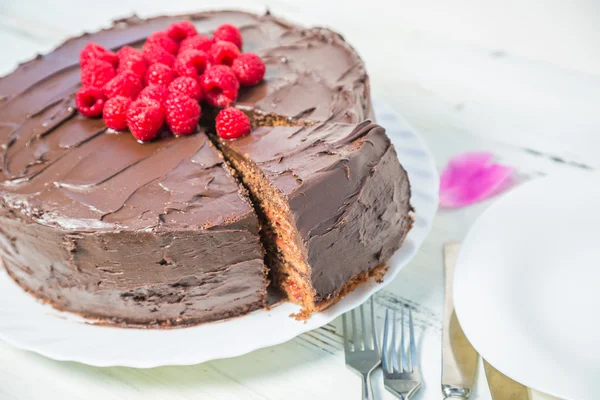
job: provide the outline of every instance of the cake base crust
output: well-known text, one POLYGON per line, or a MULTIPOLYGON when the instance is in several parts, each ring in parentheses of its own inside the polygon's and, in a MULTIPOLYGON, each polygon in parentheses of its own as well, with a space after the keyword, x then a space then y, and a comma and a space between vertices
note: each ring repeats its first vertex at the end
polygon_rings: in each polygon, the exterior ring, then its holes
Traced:
POLYGON ((307 320, 313 312, 321 311, 325 309, 339 301, 349 293, 353 291, 357 287, 373 279, 378 283, 383 282, 383 278, 389 268, 389 266, 385 264, 381 264, 369 270, 362 271, 355 275, 343 284, 338 293, 331 298, 318 303, 314 309, 308 309, 304 308, 300 313, 290 315, 298 320, 307 320))

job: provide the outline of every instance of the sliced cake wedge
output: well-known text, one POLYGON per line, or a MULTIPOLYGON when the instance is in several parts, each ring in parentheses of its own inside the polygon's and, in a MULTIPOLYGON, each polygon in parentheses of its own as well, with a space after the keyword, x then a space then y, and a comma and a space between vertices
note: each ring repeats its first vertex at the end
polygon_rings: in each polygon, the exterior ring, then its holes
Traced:
POLYGON ((302 318, 315 311, 322 310, 371 277, 380 279, 386 269, 386 262, 400 246, 412 225, 410 198, 410 187, 406 172, 400 164, 393 146, 382 127, 367 121, 360 124, 326 123, 310 126, 264 126, 256 128, 250 135, 230 142, 214 137, 220 149, 248 189, 262 222, 262 236, 266 249, 272 282, 286 293, 289 299, 303 306, 302 318))

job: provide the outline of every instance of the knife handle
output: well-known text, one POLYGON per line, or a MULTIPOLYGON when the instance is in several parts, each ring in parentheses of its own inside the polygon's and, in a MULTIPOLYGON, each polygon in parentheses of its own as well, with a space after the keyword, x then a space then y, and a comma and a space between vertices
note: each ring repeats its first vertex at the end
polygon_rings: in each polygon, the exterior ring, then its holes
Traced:
POLYGON ((453 399, 458 400, 467 400, 470 395, 470 390, 462 387, 452 386, 448 385, 444 385, 442 389, 445 397, 444 398, 445 400, 449 400, 453 399))
POLYGON ((445 399, 458 399, 465 400, 469 398, 476 371, 478 355, 466 337, 459 324, 454 309, 453 292, 454 270, 459 250, 459 243, 449 243, 444 246, 445 272, 445 297, 444 318, 442 336, 442 383, 441 388, 445 399))

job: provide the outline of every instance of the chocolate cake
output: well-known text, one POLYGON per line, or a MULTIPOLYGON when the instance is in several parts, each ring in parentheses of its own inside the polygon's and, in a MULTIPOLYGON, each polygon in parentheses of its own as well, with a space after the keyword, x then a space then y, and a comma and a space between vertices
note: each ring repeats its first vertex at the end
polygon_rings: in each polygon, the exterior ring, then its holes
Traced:
POLYGON ((126 326, 182 326, 240 315, 264 306, 269 280, 295 302, 302 304, 306 315, 326 307, 370 277, 384 274, 385 264, 404 239, 412 224, 409 181, 383 128, 367 120, 373 120, 367 73, 359 56, 338 34, 326 29, 297 27, 268 14, 264 17, 230 10, 144 20, 134 17, 116 21, 110 29, 68 40, 53 52, 26 63, 0 81, 0 130, 2 182, 0 189, 0 255, 10 276, 23 288, 56 308, 126 326), (164 131, 159 140, 139 145, 130 134, 110 132, 101 119, 86 119, 73 107, 73 96, 79 85, 78 53, 90 40, 115 51, 125 45, 140 47, 149 34, 181 19, 191 19, 198 31, 208 33, 226 21, 241 28, 245 50, 258 53, 267 65, 264 82, 241 90, 235 106, 250 115, 254 129, 250 135, 233 141, 220 140, 214 133, 214 123, 204 121, 195 135, 176 137, 164 131))

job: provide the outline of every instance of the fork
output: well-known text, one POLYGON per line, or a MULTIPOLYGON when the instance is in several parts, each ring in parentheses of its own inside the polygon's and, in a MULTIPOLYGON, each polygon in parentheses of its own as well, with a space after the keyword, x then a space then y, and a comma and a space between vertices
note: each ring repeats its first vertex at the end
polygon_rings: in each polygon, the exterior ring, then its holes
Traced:
POLYGON ((346 365, 353 371, 362 377, 362 395, 363 400, 373 400, 373 394, 370 379, 370 373, 380 365, 381 360, 377 338, 377 331, 375 323, 375 317, 372 297, 369 301, 371 314, 370 319, 365 318, 364 304, 359 307, 359 313, 356 312, 356 309, 351 311, 352 339, 352 346, 349 340, 350 332, 347 319, 346 314, 343 315, 344 344, 346 365), (359 338, 359 331, 357 328, 357 313, 360 317, 360 322, 362 337, 359 338))
POLYGON ((384 377, 384 385, 387 390, 393 393, 402 400, 408 400, 418 391, 421 386, 421 378, 419 369, 417 365, 416 348, 414 336, 414 328, 412 316, 412 312, 409 308, 409 338, 408 355, 405 345, 404 307, 401 312, 401 328, 400 343, 399 348, 400 352, 399 356, 396 344, 396 313, 394 309, 391 323, 390 321, 390 309, 386 311, 383 341, 382 346, 382 366, 384 377))

